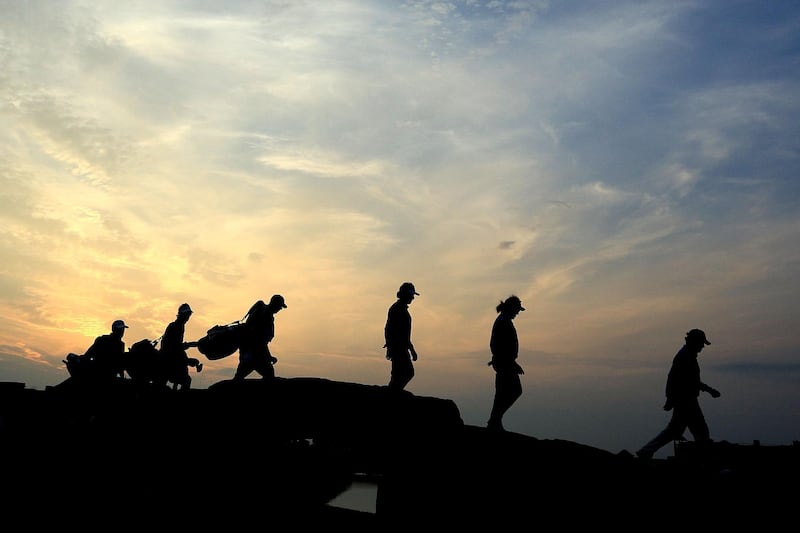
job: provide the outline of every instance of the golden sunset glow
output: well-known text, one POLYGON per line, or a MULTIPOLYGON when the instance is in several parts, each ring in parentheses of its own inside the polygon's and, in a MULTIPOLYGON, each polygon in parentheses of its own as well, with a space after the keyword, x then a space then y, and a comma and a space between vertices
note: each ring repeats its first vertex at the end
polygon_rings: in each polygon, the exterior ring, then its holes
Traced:
MULTIPOLYGON (((515 321, 520 339, 524 394, 506 416, 506 428, 537 437, 568 439, 614 451, 636 448, 662 426, 667 414, 660 412, 666 372, 688 329, 703 328, 713 344, 701 356, 704 378, 723 394, 703 404, 714 439, 784 444, 799 439, 798 290, 798 104, 794 5, 708 2, 332 2, 4 2, 0 8, 0 258, 0 379, 42 389, 69 377, 62 361, 69 352, 81 353, 118 318, 128 323, 124 342, 159 338, 183 301, 194 309, 185 337, 194 341, 214 325, 241 320, 254 301, 282 293, 289 307, 276 315, 277 376, 311 376, 370 384, 387 384, 390 369, 382 347, 385 316, 402 281, 412 281, 421 294, 410 306, 418 358, 411 393, 454 399, 468 424, 485 425, 494 389, 487 342, 499 300, 518 294, 527 309, 515 321)), ((201 388, 233 376, 238 356, 205 363, 191 384, 201 388)))

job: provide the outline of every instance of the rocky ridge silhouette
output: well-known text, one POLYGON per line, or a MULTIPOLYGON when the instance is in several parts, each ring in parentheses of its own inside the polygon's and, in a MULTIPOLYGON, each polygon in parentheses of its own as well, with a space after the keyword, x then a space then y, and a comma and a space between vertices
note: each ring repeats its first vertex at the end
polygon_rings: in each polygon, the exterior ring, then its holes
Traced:
POLYGON ((799 445, 768 447, 715 443, 711 449, 699 450, 690 442, 680 444, 680 453, 668 460, 640 461, 624 451, 616 454, 570 441, 541 439, 511 432, 497 432, 463 424, 457 405, 450 400, 416 395, 379 386, 333 381, 320 378, 278 378, 271 380, 220 381, 206 389, 137 388, 127 379, 104 388, 83 387, 70 379, 39 392, 19 383, 0 383, 0 452, 4 460, 3 485, 6 510, 26 516, 42 516, 39 506, 48 509, 47 518, 96 520, 98 525, 125 515, 127 524, 171 523, 182 527, 224 523, 231 527, 247 527, 255 516, 301 526, 343 524, 351 530, 400 527, 495 525, 558 521, 559 526, 613 525, 625 529, 638 527, 659 515, 659 523, 781 518, 791 507, 782 504, 800 469, 799 445), (378 481, 376 514, 334 509, 328 503, 350 485, 356 474, 367 474, 378 481))

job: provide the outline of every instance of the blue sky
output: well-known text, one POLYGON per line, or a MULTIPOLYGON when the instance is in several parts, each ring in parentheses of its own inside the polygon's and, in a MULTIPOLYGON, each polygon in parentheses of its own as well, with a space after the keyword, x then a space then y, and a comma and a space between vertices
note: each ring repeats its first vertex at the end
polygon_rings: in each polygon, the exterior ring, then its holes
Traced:
MULTIPOLYGON (((0 352, 0 379, 43 389, 68 377, 61 361, 68 352, 81 352, 118 317, 130 324, 125 341, 159 337, 183 301, 194 307, 186 337, 199 339, 212 325, 241 319, 253 301, 283 293, 289 307, 276 317, 277 376, 316 376, 372 384, 386 384, 389 370, 381 348, 386 311, 402 281, 413 281, 421 294, 411 307, 419 359, 412 393, 454 399, 468 424, 484 425, 494 392, 487 341, 497 302, 514 293, 528 309, 517 318, 525 394, 505 417, 508 429, 542 438, 563 438, 615 451, 636 448, 667 424, 662 407, 665 375, 686 331, 699 326, 713 342, 700 356, 704 380, 722 391, 721 399, 702 398, 713 439, 783 444, 800 439, 800 363, 798 359, 798 172, 800 8, 789 2, 691 1, 330 2, 0 2, 0 352)), ((198 388, 233 376, 234 355, 193 376, 198 388)))

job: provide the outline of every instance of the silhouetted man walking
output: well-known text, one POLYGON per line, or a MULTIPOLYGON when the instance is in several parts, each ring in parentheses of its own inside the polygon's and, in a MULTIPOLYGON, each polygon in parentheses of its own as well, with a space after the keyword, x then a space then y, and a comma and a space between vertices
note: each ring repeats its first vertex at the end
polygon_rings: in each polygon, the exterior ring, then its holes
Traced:
POLYGON ((188 357, 185 349, 197 346, 197 342, 184 342, 185 326, 193 313, 189 304, 185 303, 179 306, 175 320, 168 325, 161 339, 160 355, 165 372, 165 378, 173 383, 173 389, 189 390, 192 380, 188 368, 195 367, 199 373, 204 368, 198 359, 188 357))
POLYGON ((670 442, 681 438, 685 429, 689 429, 697 443, 705 444, 711 441, 708 427, 699 403, 699 395, 701 391, 707 392, 714 398, 719 398, 720 392, 700 381, 700 370, 697 358, 706 345, 712 344, 707 340, 705 332, 699 329, 692 329, 685 335, 685 343, 675 356, 667 378, 666 391, 666 401, 663 408, 666 412, 672 410, 673 414, 666 428, 636 452, 638 458, 649 459, 662 447, 670 442))
POLYGON ((80 367, 88 369, 82 379, 87 379, 96 384, 106 384, 113 383, 116 378, 124 379, 125 351, 125 345, 122 339, 128 326, 121 320, 115 320, 112 324, 110 333, 98 336, 83 355, 74 357, 68 356, 69 365, 78 363, 80 367))
POLYGON ((490 340, 490 349, 493 357, 488 364, 493 367, 495 374, 495 393, 491 412, 487 425, 488 430, 505 431, 502 422, 503 416, 522 394, 520 375, 525 373, 517 362, 519 347, 518 336, 513 321, 520 312, 525 310, 518 296, 511 295, 505 301, 501 301, 496 307, 498 315, 493 323, 490 340))
POLYGON ((385 338, 386 358, 391 361, 391 375, 388 387, 395 390, 403 390, 415 375, 413 363, 418 357, 411 340, 412 318, 407 308, 414 299, 419 294, 412 283, 404 282, 396 292, 397 300, 389 307, 385 329, 385 338))
POLYGON ((273 340, 275 334, 274 321, 274 315, 287 306, 283 296, 276 294, 271 297, 269 304, 265 304, 262 300, 257 301, 249 310, 246 318, 239 350, 239 363, 233 379, 237 381, 244 380, 251 372, 256 371, 265 380, 275 378, 274 365, 278 360, 271 355, 268 344, 273 340))

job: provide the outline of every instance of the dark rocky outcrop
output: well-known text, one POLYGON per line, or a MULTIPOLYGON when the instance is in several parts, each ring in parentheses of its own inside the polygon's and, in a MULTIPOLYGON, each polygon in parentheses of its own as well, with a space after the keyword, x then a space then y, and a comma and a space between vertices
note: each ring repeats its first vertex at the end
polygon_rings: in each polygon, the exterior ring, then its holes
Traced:
POLYGON ((680 455, 669 460, 642 462, 625 453, 616 454, 568 441, 539 439, 509 432, 499 433, 464 424, 455 402, 374 386, 312 378, 278 378, 273 381, 219 382, 208 388, 183 391, 135 387, 126 379, 101 389, 82 386, 70 379, 44 391, 29 390, 22 384, 0 383, 0 452, 3 458, 3 499, 7 509, 36 515, 38 505, 48 508, 48 517, 94 517, 100 523, 124 516, 127 525, 161 523, 185 527, 223 523, 231 526, 251 524, 254 518, 288 521, 297 526, 343 522, 351 529, 433 526, 513 525, 527 520, 557 521, 560 526, 612 526, 625 529, 656 523, 732 519, 759 514, 767 518, 781 516, 782 485, 797 482, 799 446, 757 450, 720 443, 702 451, 686 442, 680 455), (330 508, 326 503, 348 487, 356 473, 365 473, 379 481, 376 515, 330 508))

